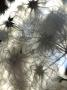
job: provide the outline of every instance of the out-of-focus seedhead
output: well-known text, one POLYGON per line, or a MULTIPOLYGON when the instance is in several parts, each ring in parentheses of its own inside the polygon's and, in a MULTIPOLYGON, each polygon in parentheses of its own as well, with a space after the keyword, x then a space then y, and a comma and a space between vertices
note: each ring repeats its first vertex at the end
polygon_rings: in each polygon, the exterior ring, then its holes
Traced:
POLYGON ((0 14, 6 13, 5 12, 5 10, 9 9, 8 8, 8 7, 5 0, 0 0, 0 14))

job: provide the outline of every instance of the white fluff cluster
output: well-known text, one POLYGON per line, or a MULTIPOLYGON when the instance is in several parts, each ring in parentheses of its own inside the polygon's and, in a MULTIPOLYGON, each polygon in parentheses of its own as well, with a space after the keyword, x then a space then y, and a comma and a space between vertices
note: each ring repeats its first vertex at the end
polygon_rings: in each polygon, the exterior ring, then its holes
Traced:
POLYGON ((65 85, 64 87, 63 81, 66 81, 67 77, 67 76, 64 75, 65 69, 65 67, 63 67, 64 63, 65 61, 66 63, 67 47, 67 24, 66 19, 67 21, 67 15, 66 10, 64 6, 65 4, 61 1, 63 0, 17 0, 13 1, 9 0, 6 0, 9 8, 5 11, 5 13, 0 15, 0 67, 1 65, 0 70, 1 74, 0 81, 1 79, 0 86, 1 86, 0 89, 3 90, 8 88, 8 90, 57 90, 61 89, 61 90, 66 90, 65 85), (63 78, 63 80, 59 79, 58 76, 63 78), (58 68, 61 66, 62 64, 62 68, 58 68), (1 69, 2 66, 2 71, 1 69), (6 84, 4 83, 7 82, 6 84), (62 87, 62 89, 60 88, 62 87))

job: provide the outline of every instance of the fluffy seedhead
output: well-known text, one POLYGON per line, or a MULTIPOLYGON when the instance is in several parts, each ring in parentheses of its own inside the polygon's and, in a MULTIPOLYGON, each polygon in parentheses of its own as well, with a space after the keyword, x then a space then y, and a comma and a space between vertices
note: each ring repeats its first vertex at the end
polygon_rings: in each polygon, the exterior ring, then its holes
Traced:
POLYGON ((5 26, 8 28, 10 28, 14 26, 13 19, 14 18, 9 17, 7 21, 4 22, 5 26))
POLYGON ((38 40, 39 44, 38 49, 41 50, 45 50, 45 51, 49 50, 53 50, 55 42, 55 37, 47 34, 45 32, 44 35, 41 36, 41 38, 39 38, 39 42, 38 40))
POLYGON ((36 65, 35 74, 36 75, 37 75, 42 78, 43 78, 44 74, 43 66, 41 65, 36 65))
POLYGON ((64 15, 60 12, 51 12, 47 17, 42 23, 42 24, 38 30, 38 34, 39 32, 41 36, 40 35, 39 42, 39 48, 38 46, 39 49, 42 48, 42 50, 51 50, 49 49, 54 50, 52 49, 56 46, 54 46, 58 40, 59 38, 58 32, 61 32, 64 26, 65 22, 65 15, 64 15))
POLYGON ((30 7, 32 11, 33 9, 36 10, 38 6, 38 0, 34 1, 36 0, 31 0, 30 2, 29 0, 28 7, 29 9, 30 7))
POLYGON ((30 15, 32 12, 34 15, 38 16, 38 15, 40 16, 40 15, 44 15, 42 13, 44 13, 41 11, 42 8, 45 10, 45 4, 46 4, 46 1, 39 1, 39 0, 28 0, 28 3, 25 3, 22 5, 22 9, 24 6, 27 6, 27 8, 25 9, 25 12, 29 10, 26 10, 26 9, 30 9, 30 15), (34 13, 33 13, 34 12, 34 13))
POLYGON ((40 64, 36 63, 35 62, 37 61, 33 62, 36 64, 34 64, 30 66, 30 70, 32 75, 31 86, 34 90, 35 87, 35 90, 36 90, 36 88, 42 89, 43 88, 42 84, 43 86, 44 73, 43 67, 44 67, 42 62, 38 63, 40 64))
POLYGON ((41 60, 40 62, 38 61, 40 63, 35 63, 35 64, 30 66, 32 70, 33 72, 34 70, 34 75, 33 80, 36 80, 36 82, 38 78, 40 79, 38 80, 43 79, 44 75, 44 68, 43 70, 44 65, 44 61, 42 62, 41 60))
POLYGON ((61 33, 61 29, 62 30, 65 23, 65 21, 66 15, 61 12, 62 11, 58 11, 56 12, 53 11, 49 14, 48 15, 44 21, 43 19, 42 25, 40 27, 39 31, 42 35, 42 33, 46 33, 52 35, 58 34, 57 33, 59 30, 61 33))
POLYGON ((14 54, 12 53, 9 59, 8 61, 7 59, 6 66, 5 64, 6 69, 8 72, 9 73, 9 77, 8 78, 11 84, 14 88, 14 90, 18 89, 19 90, 26 90, 27 84, 25 77, 25 73, 24 70, 25 64, 23 56, 20 52, 19 50, 16 54, 14 54))

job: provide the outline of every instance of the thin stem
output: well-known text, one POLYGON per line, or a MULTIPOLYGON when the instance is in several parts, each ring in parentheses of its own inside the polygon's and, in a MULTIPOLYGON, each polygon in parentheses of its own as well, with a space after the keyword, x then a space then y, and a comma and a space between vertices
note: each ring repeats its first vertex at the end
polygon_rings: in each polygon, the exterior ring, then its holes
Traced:
POLYGON ((46 71, 49 67, 50 69, 50 66, 54 65, 54 64, 60 60, 60 59, 66 55, 65 52, 63 55, 53 62, 43 71, 46 71))

